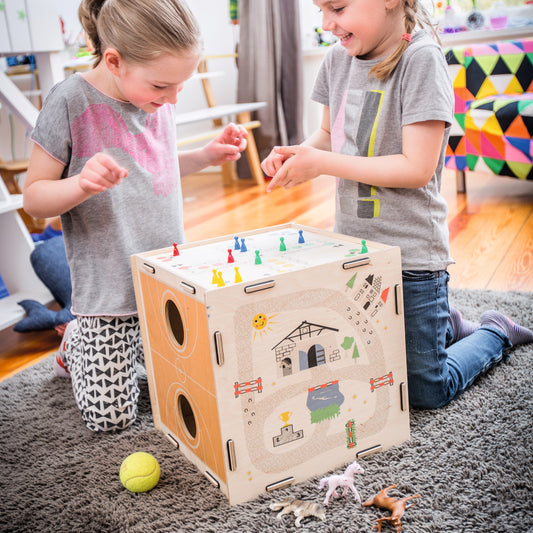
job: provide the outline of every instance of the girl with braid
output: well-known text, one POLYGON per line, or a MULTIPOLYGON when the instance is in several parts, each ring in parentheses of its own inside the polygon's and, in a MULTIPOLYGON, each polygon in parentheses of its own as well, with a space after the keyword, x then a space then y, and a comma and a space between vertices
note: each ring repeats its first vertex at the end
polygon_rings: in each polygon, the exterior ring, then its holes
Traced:
POLYGON ((454 111, 454 97, 443 52, 437 42, 428 16, 419 0, 313 0, 323 13, 323 29, 336 35, 340 41, 329 50, 321 66, 311 97, 324 106, 321 127, 299 146, 275 147, 262 164, 265 173, 273 177, 268 187, 269 191, 277 186, 289 188, 324 174, 337 177, 335 231, 401 247, 402 257, 403 289, 409 393, 410 405, 420 408, 437 408, 445 405, 465 391, 478 376, 508 356, 505 351, 514 345, 533 341, 533 332, 517 325, 496 310, 482 313, 480 325, 463 320, 459 312, 448 305, 448 265, 453 262, 449 250, 446 203, 440 193, 445 150, 454 111))
POLYGON ((74 395, 83 420, 91 431, 110 431, 126 428, 136 419, 138 392, 136 364, 144 359, 130 264, 131 254, 165 247, 185 241, 180 176, 194 173, 205 167, 238 159, 246 146, 246 129, 229 124, 221 134, 203 148, 177 154, 174 105, 185 81, 196 71, 202 48, 198 25, 187 6, 180 0, 82 0, 79 9, 80 21, 94 49, 94 68, 85 73, 73 75, 55 86, 47 97, 32 135, 34 143, 24 190, 24 209, 35 217, 60 216, 72 281, 72 312, 77 318, 68 324, 56 360, 56 374, 71 377, 74 395))

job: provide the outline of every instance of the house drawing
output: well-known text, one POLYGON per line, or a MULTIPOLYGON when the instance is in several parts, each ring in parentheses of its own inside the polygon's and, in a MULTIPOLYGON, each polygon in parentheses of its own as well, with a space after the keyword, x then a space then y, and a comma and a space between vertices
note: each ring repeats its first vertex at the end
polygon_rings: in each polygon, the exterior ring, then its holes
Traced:
POLYGON ((275 351, 277 366, 279 370, 279 375, 285 376, 337 360, 342 358, 336 333, 339 329, 322 325, 315 324, 304 321, 271 349, 275 351))

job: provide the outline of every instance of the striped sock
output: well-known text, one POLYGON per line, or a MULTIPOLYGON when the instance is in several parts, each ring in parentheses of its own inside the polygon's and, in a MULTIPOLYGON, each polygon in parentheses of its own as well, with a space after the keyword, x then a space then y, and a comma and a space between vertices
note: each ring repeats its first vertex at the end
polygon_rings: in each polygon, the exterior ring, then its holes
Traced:
POLYGON ((481 324, 482 326, 486 325, 491 326, 503 332, 509 339, 512 345, 524 344, 533 342, 533 332, 527 328, 518 325, 511 321, 508 317, 497 311, 493 310, 485 311, 481 316, 481 324))
POLYGON ((479 324, 463 319, 460 311, 453 307, 450 307, 450 317, 449 319, 454 333, 452 343, 454 343, 472 334, 475 330, 479 328, 479 324))

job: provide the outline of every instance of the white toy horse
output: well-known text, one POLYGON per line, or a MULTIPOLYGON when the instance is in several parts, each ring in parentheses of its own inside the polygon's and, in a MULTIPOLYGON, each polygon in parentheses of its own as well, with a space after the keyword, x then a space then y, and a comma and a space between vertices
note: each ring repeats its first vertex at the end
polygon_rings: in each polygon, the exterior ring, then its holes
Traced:
POLYGON ((333 475, 322 478, 320 481, 319 489, 323 489, 324 485, 328 484, 328 490, 323 504, 328 506, 331 495, 335 498, 340 497, 336 491, 337 487, 344 487, 342 494, 342 496, 346 496, 349 489, 354 493, 355 499, 361 503, 361 499, 354 485, 354 477, 356 473, 363 474, 364 472, 363 468, 355 461, 348 466, 343 475, 333 475))

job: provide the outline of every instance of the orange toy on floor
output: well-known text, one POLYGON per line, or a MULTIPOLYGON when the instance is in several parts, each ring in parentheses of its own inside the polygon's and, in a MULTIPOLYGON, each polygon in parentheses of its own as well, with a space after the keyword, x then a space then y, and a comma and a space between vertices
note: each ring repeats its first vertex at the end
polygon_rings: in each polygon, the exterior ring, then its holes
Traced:
POLYGON ((390 521, 398 533, 401 531, 401 519, 406 509, 415 504, 416 502, 406 505, 406 502, 414 498, 420 498, 419 494, 399 499, 393 497, 387 496, 387 491, 393 488, 397 488, 395 484, 383 489, 371 499, 361 504, 364 506, 374 505, 382 509, 385 509, 391 511, 391 516, 376 519, 377 524, 373 528, 380 532, 381 532, 382 523, 385 521, 390 521))

